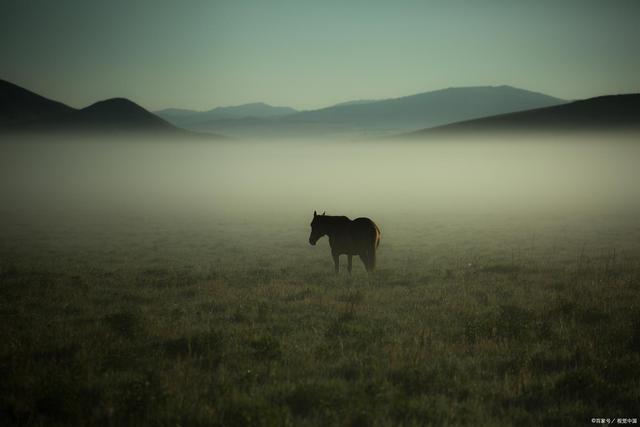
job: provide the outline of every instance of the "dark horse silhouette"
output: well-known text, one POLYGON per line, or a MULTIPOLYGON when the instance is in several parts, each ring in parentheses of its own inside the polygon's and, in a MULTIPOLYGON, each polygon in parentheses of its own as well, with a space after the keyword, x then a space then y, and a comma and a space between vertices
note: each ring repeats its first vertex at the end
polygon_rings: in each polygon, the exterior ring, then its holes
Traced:
POLYGON ((342 253, 348 255, 348 270, 351 274, 352 266, 352 255, 359 255, 367 271, 373 271, 376 263, 376 250, 379 244, 381 234, 379 229, 375 223, 369 218, 359 218, 352 220, 345 216, 329 216, 324 214, 318 215, 314 210, 314 215, 311 224, 311 233, 309 239, 309 244, 314 245, 323 235, 328 235, 336 273, 339 273, 339 257, 342 253))

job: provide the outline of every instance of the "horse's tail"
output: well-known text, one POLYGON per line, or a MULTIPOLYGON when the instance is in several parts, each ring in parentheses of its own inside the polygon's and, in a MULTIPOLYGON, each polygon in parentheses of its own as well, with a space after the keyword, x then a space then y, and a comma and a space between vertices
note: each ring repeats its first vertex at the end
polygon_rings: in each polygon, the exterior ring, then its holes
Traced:
POLYGON ((371 251, 369 255, 369 271, 371 271, 375 270, 376 264, 376 247, 374 246, 371 251))
POLYGON ((375 229, 376 233, 374 239, 371 243, 369 250, 369 263, 368 270, 373 271, 376 266, 376 252, 380 242, 380 236, 381 234, 379 229, 376 224, 375 229))

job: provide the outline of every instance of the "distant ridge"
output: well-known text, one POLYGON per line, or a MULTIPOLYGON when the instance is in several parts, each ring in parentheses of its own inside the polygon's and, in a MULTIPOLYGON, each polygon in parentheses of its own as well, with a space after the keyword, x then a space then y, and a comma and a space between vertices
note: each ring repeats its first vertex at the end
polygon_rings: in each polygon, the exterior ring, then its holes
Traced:
POLYGON ((353 101, 315 110, 311 110, 275 117, 226 118, 195 122, 178 121, 187 129, 202 131, 212 131, 239 137, 260 138, 306 138, 333 136, 378 136, 391 135, 471 119, 562 104, 567 101, 543 94, 507 86, 478 86, 451 88, 417 94, 398 98, 372 101, 353 101))
POLYGON ((465 133, 513 132, 576 131, 640 131, 640 94, 626 94, 596 97, 560 105, 460 122, 422 130, 402 135, 404 137, 418 139, 438 135, 459 135, 465 133))
POLYGON ((219 135, 211 134, 199 134, 178 128, 133 102, 124 98, 114 98, 100 101, 82 109, 75 109, 59 102, 50 100, 21 87, 0 79, 0 131, 12 133, 77 132, 109 134, 120 133, 150 133, 156 135, 161 135, 206 138, 225 138, 219 135))
POLYGON ((330 107, 337 107, 349 105, 358 105, 367 104, 379 101, 380 100, 370 100, 361 99, 357 100, 354 100, 342 102, 333 105, 330 107))
POLYGON ((454 87, 396 98, 363 103, 346 103, 317 110, 301 112, 294 117, 301 120, 350 121, 362 124, 388 123, 388 127, 394 125, 412 127, 419 123, 440 124, 453 122, 468 118, 484 117, 495 114, 524 110, 565 103, 566 101, 539 93, 507 86, 476 86, 472 87, 454 87))
POLYGON ((157 111, 154 113, 177 126, 183 126, 196 125, 213 120, 218 120, 260 118, 271 118, 284 116, 298 112, 291 107, 275 106, 260 102, 256 102, 234 106, 218 107, 205 111, 198 111, 192 110, 171 108, 157 111))

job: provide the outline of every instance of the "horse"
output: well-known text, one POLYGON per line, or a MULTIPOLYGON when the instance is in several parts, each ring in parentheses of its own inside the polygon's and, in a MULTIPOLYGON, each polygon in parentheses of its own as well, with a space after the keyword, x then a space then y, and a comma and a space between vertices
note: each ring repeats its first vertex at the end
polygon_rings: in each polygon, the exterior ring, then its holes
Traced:
POLYGON ((352 255, 359 255, 367 271, 371 272, 375 269, 376 261, 376 250, 379 246, 381 234, 379 228, 371 219, 362 217, 351 220, 345 216, 330 216, 325 214, 319 215, 314 211, 309 240, 310 245, 315 245, 318 240, 325 235, 328 236, 336 274, 339 272, 339 256, 345 253, 348 257, 348 271, 351 275, 352 267, 352 255))

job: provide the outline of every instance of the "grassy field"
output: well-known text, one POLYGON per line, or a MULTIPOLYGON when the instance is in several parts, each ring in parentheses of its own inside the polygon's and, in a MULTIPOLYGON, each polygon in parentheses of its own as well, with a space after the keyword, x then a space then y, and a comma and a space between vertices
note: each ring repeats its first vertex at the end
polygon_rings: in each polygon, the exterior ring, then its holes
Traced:
POLYGON ((378 272, 368 277, 358 260, 352 277, 334 275, 326 238, 316 248, 308 245, 308 218, 244 220, 131 217, 102 221, 5 218, 0 253, 0 423, 28 425, 188 425, 251 426, 522 425, 586 425, 595 417, 639 417, 640 409, 640 229, 634 218, 596 216, 580 219, 548 216, 536 218, 472 216, 377 217, 383 233, 378 272))

